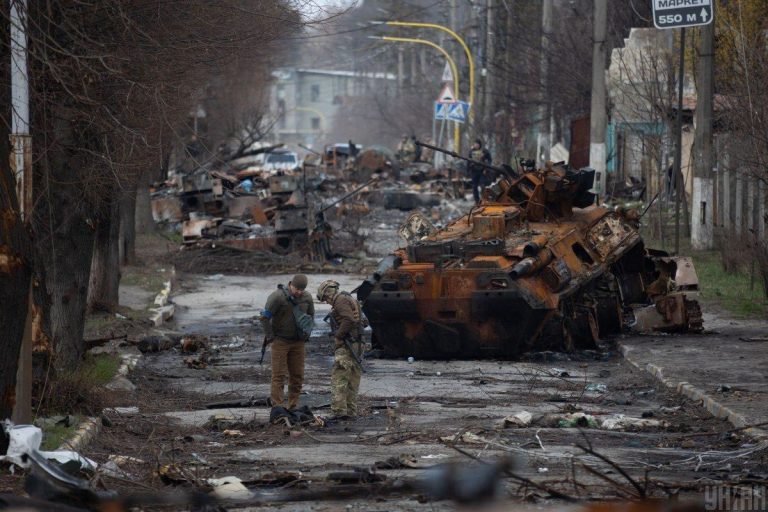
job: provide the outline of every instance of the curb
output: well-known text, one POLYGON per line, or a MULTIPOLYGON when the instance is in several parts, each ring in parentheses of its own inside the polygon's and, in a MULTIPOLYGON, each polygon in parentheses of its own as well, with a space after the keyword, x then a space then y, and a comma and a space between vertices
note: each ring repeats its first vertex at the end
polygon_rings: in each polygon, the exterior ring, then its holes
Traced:
POLYGON ((170 297, 172 290, 173 283, 176 279, 176 274, 175 267, 172 266, 171 275, 169 280, 165 282, 162 290, 155 296, 154 303, 154 307, 148 309, 151 313, 149 320, 153 323, 155 327, 159 327, 165 322, 173 317, 175 312, 175 307, 173 303, 170 303, 170 297))
MULTIPOLYGON (((80 423, 71 437, 63 441, 56 450, 64 450, 79 451, 85 447, 89 442, 101 432, 102 428, 102 423, 100 418, 94 417, 88 417, 80 423)), ((122 362, 116 374, 110 382, 104 387, 107 387, 121 379, 125 379, 130 372, 138 364, 139 356, 125 354, 121 356, 122 362)))
POLYGON ((91 441, 96 436, 100 433, 102 426, 100 419, 93 417, 88 417, 78 425, 77 429, 71 437, 63 442, 56 450, 57 451, 64 450, 79 451, 91 441))
MULTIPOLYGON (((87 417, 78 426, 72 436, 61 443, 57 450, 67 450, 78 451, 84 447, 96 436, 102 431, 102 423, 99 417, 87 417)), ((154 300, 155 308, 151 308, 152 315, 149 320, 157 327, 173 316, 175 309, 174 304, 168 304, 172 288, 172 284, 176 279, 175 267, 172 267, 171 277, 165 284, 163 288, 156 296, 154 300)), ((105 387, 107 388, 127 379, 128 374, 133 370, 138 363, 140 356, 123 354, 121 364, 115 376, 105 387)))
MULTIPOLYGON (((735 428, 742 428, 751 424, 745 417, 719 402, 709 394, 689 383, 684 381, 676 381, 665 376, 662 368, 652 363, 643 363, 636 360, 632 355, 632 348, 618 341, 618 348, 624 359, 637 369, 648 373, 667 387, 692 400, 698 402, 715 417, 725 419, 731 423, 735 428)), ((742 431, 757 441, 768 441, 768 432, 761 428, 747 428, 742 431)))

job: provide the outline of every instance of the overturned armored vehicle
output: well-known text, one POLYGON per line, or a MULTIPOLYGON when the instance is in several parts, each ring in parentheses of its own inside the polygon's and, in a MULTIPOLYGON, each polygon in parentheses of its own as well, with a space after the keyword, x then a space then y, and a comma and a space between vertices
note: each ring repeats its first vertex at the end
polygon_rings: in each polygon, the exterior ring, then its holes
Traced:
POLYGON ((377 272, 360 287, 358 292, 373 331, 374 342, 390 354, 432 358, 515 357, 526 351, 590 349, 600 340, 624 331, 696 331, 702 328, 701 311, 694 297, 699 286, 691 260, 646 248, 637 229, 639 221, 636 212, 618 212, 594 205, 591 192, 594 170, 574 171, 551 165, 546 169, 517 174, 508 169, 495 169, 507 173, 496 185, 485 190, 483 201, 464 216, 437 231, 420 213, 412 214, 400 232, 408 244, 383 260, 377 272))

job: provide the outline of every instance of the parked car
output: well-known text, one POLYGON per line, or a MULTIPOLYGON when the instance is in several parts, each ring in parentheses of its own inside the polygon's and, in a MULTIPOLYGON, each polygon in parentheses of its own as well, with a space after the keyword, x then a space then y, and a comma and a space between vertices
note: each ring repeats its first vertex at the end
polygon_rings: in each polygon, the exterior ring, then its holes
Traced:
POLYGON ((273 151, 265 155, 263 169, 271 173, 275 173, 279 171, 284 171, 299 170, 301 167, 301 161, 297 153, 289 151, 273 151))

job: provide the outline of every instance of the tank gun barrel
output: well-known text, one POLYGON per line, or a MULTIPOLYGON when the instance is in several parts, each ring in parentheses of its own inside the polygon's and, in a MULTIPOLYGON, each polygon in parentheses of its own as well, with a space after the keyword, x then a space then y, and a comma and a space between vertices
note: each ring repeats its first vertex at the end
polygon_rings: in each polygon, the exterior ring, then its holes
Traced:
POLYGON ((494 171, 503 175, 509 179, 514 180, 518 178, 518 176, 510 166, 499 167, 459 155, 458 153, 419 141, 415 141, 416 145, 437 151, 448 155, 471 163, 494 171))
POLYGON ((312 149, 307 146, 302 144, 298 144, 298 146, 310 152, 311 153, 321 157, 324 156, 320 153, 312 149))
POLYGON ((366 187, 377 181, 379 177, 375 177, 370 180, 364 184, 358 187, 344 196, 328 205, 322 208, 318 213, 322 213, 343 201, 352 196, 356 194, 366 187))

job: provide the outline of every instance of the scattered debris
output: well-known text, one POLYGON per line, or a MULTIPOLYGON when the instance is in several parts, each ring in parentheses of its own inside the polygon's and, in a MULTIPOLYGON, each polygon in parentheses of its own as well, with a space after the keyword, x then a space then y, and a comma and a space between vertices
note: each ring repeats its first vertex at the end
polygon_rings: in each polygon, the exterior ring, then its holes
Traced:
POLYGON ((448 436, 440 437, 440 441, 447 443, 454 443, 458 441, 470 444, 485 444, 489 441, 471 432, 463 432, 454 436, 448 436))
POLYGON ((534 416, 530 412, 526 411, 522 411, 511 415, 507 416, 502 420, 502 424, 503 428, 514 427, 526 427, 530 425, 534 416))
POLYGON ((355 471, 347 472, 332 472, 327 475, 327 480, 345 484, 354 484, 383 482, 387 479, 386 475, 376 473, 369 469, 356 469, 355 471))
POLYGON ((604 418, 601 423, 601 428, 608 430, 617 430, 640 429, 666 427, 668 423, 660 420, 647 418, 635 418, 626 416, 622 414, 618 414, 604 418))
POLYGON ((606 385, 602 383, 590 383, 585 387, 585 391, 588 392, 601 393, 605 393, 609 390, 608 389, 606 385))
POLYGON ((181 347, 183 353, 192 353, 202 349, 206 348, 207 344, 207 340, 204 336, 196 335, 184 336, 186 337, 181 338, 181 347))
POLYGON ((204 353, 197 357, 186 357, 183 361, 189 368, 194 369, 205 369, 208 365, 207 358, 205 353, 204 353))
POLYGON ((178 346, 180 338, 167 335, 150 335, 141 339, 137 345, 137 348, 143 353, 153 353, 168 350, 176 346, 178 346))
POLYGON ((580 412, 570 413, 555 419, 556 422, 554 426, 561 428, 598 428, 598 423, 594 416, 580 412))
POLYGON ((241 479, 235 476, 225 476, 227 477, 208 479, 207 483, 213 486, 212 495, 220 499, 244 500, 253 497, 253 493, 244 486, 241 479))

